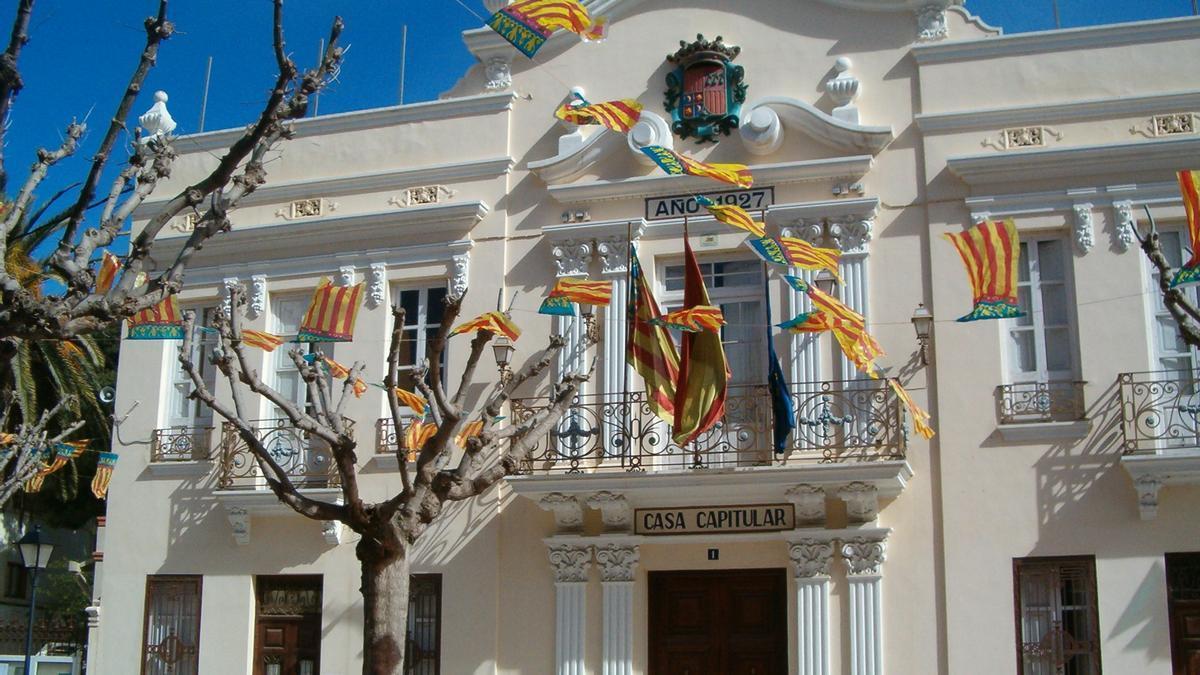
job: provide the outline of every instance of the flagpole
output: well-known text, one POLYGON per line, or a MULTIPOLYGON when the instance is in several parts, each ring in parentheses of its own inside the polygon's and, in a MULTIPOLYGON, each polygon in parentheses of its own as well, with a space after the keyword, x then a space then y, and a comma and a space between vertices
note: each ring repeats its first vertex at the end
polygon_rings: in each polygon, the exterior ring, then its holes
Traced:
MULTIPOLYGON (((683 307, 687 309, 687 283, 688 257, 686 253, 690 246, 688 224, 689 220, 685 211, 683 223, 683 237, 685 250, 685 279, 684 300, 683 307)), ((694 438, 690 443, 692 446, 692 468, 700 468, 703 466, 696 448, 696 441, 694 438)), ((690 336, 685 333, 680 338, 681 353, 688 350, 687 344, 691 340, 690 336)), ((687 448, 680 448, 687 452, 687 448)), ((678 413, 676 413, 676 418, 678 421, 678 413)), ((676 429, 672 429, 673 434, 676 429)), ((677 388, 679 384, 677 381, 677 388)))
POLYGON ((626 360, 622 368, 622 386, 623 434, 625 446, 622 458, 623 467, 628 457, 628 470, 634 470, 640 467, 640 457, 635 458, 633 454, 632 431, 630 421, 630 406, 629 375, 630 365, 628 361, 632 343, 634 323, 631 319, 636 310, 633 299, 632 260, 632 244, 631 233, 632 221, 627 221, 627 233, 626 290, 625 297, 626 301, 625 324, 625 354, 626 360))

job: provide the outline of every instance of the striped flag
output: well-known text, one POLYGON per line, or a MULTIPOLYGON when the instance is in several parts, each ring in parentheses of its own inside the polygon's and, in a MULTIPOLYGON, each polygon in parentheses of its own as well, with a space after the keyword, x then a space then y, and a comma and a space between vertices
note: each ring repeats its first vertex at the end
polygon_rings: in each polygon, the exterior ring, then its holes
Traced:
POLYGON ((847 306, 839 300, 821 291, 814 286, 808 284, 808 293, 815 309, 828 315, 827 319, 834 336, 845 355, 861 370, 872 377, 877 377, 873 361, 885 354, 882 348, 866 330, 864 317, 847 306))
POLYGON ((120 263, 118 258, 106 250, 103 255, 96 277, 96 287, 95 292, 100 295, 106 294, 112 287, 115 280, 116 276, 120 269, 120 263))
POLYGON ((508 314, 500 311, 492 311, 479 316, 454 328, 448 335, 452 336, 473 331, 485 331, 504 336, 515 342, 520 337, 520 330, 512 321, 508 314))
POLYGON ((1002 221, 987 221, 962 233, 947 233, 942 235, 954 245, 965 265, 974 294, 974 307, 971 313, 957 320, 961 322, 990 319, 1016 318, 1024 315, 1020 310, 1018 300, 1017 274, 1019 255, 1019 239, 1016 227, 1012 219, 1002 221))
POLYGON ((726 224, 746 231, 758 238, 766 237, 765 225, 760 222, 756 222, 746 210, 739 206, 730 204, 719 204, 707 197, 702 195, 695 197, 698 203, 703 206, 719 221, 726 224))
POLYGON ((79 458, 90 444, 90 440, 81 440, 55 444, 55 455, 53 461, 49 464, 42 467, 38 472, 43 476, 51 474, 63 468, 70 460, 79 458))
POLYGON ((286 341, 283 337, 266 332, 244 329, 241 338, 242 343, 252 347, 261 349, 267 352, 272 352, 286 341))
POLYGON ((465 425, 455 437, 455 442, 457 446, 464 447, 468 439, 480 435, 483 428, 483 420, 475 420, 465 425))
POLYGON ((740 164, 709 164, 688 158, 662 146, 647 146, 640 150, 669 175, 690 175, 710 178, 744 188, 749 188, 754 184, 748 166, 740 164))
POLYGON ((128 320, 127 339, 139 340, 146 339, 183 339, 183 321, 176 295, 169 295, 152 308, 142 310, 128 320))
POLYGON ((572 302, 588 305, 608 306, 612 300, 612 281, 594 281, 569 277, 559 278, 549 297, 563 297, 572 302))
MULTIPOLYGON (((716 424, 724 414, 729 372, 720 332, 683 333, 679 376, 675 400, 674 441, 681 446, 688 444, 716 424)), ((700 268, 686 236, 684 242, 685 263, 684 304, 687 309, 711 305, 700 268)))
POLYGON ((891 377, 888 381, 898 398, 904 403, 909 414, 912 418, 915 430, 923 437, 928 440, 936 434, 929 425, 931 418, 929 413, 916 404, 909 394, 903 387, 898 380, 891 377))
POLYGON ((105 499, 107 494, 108 488, 114 468, 118 458, 117 453, 107 452, 100 452, 95 475, 91 485, 91 489, 95 497, 99 499, 105 499))
POLYGON ((799 334, 806 333, 820 333, 832 329, 832 323, 829 321, 828 314, 820 311, 813 311, 800 314, 788 321, 777 325, 777 326, 790 332, 799 334))
POLYGON ((337 379, 346 379, 350 374, 350 369, 338 362, 327 356, 323 356, 322 359, 326 365, 331 376, 337 379))
POLYGON ((1179 171, 1178 176, 1187 219, 1190 245, 1192 252, 1191 258, 1175 274, 1170 283, 1171 287, 1200 281, 1200 171, 1179 171))
POLYGON ((679 368, 679 354, 666 328, 652 322, 660 316, 660 311, 640 266, 635 246, 630 246, 631 270, 630 329, 627 344, 627 360, 643 379, 646 389, 647 405, 656 416, 669 424, 674 423, 676 386, 679 368))
POLYGON ((692 333, 704 331, 713 332, 719 331, 721 326, 726 323, 719 307, 707 305, 699 305, 672 312, 651 321, 657 324, 692 333))
POLYGON ((593 104, 576 95, 574 100, 563 103, 555 112, 555 117, 571 123, 581 125, 599 124, 610 130, 620 133, 628 133, 640 118, 642 104, 633 99, 623 99, 593 104))
POLYGON ((406 444, 412 454, 422 449, 425 444, 435 435, 438 429, 437 425, 431 422, 425 422, 418 420, 414 420, 409 424, 405 434, 406 444))
POLYGON ((826 248, 819 248, 802 239, 784 237, 779 240, 788 262, 793 266, 809 270, 815 270, 824 269, 830 271, 840 285, 844 283, 839 271, 840 251, 836 249, 826 248))
POLYGON ((562 316, 576 316, 576 305, 567 298, 562 296, 556 297, 552 296, 544 299, 538 311, 539 314, 562 316))
POLYGON ((426 399, 418 394, 396 387, 394 391, 400 404, 409 408, 415 413, 419 415, 423 414, 427 405, 426 399))
POLYGON ((318 285, 312 300, 299 328, 296 342, 339 342, 352 341, 357 314, 361 304, 365 284, 361 283, 351 286, 335 286, 328 277, 323 277, 318 285))
POLYGON ((497 11, 488 21, 489 26, 531 59, 554 31, 561 29, 578 34, 582 39, 592 41, 603 39, 606 22, 602 19, 593 20, 584 6, 577 0, 520 0, 497 11))

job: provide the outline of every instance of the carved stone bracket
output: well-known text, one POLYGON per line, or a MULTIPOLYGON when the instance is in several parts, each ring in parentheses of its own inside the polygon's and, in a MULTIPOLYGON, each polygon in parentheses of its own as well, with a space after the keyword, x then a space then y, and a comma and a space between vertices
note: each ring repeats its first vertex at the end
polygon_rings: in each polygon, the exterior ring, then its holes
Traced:
POLYGON ((886 542, 881 539, 869 539, 862 537, 841 541, 840 552, 848 574, 852 576, 880 576, 881 568, 886 558, 886 542))
POLYGON ((240 280, 236 277, 227 277, 222 280, 221 295, 221 300, 219 309, 224 315, 229 316, 231 309, 231 290, 240 286, 240 280))
POLYGON ((373 309, 383 304, 385 297, 387 273, 387 265, 383 263, 375 263, 370 265, 367 280, 367 294, 366 303, 368 307, 373 309))
POLYGON ((587 506, 600 510, 605 532, 627 532, 632 529, 633 521, 633 510, 625 496, 605 491, 601 491, 587 498, 587 506))
POLYGON ((795 506, 797 522, 809 524, 823 523, 826 517, 826 494, 823 488, 811 485, 799 485, 787 490, 786 496, 795 506))
POLYGON ((633 582, 635 571, 640 558, 639 547, 635 545, 628 545, 612 544, 610 545, 597 547, 595 553, 596 563, 598 564, 603 582, 633 582))
POLYGON ((1094 245, 1094 231, 1093 204, 1089 203, 1075 204, 1073 208, 1074 218, 1074 229, 1075 241, 1081 252, 1086 254, 1094 245))
POLYGON ((355 268, 352 266, 339 266, 336 281, 336 285, 346 287, 353 286, 355 282, 355 268))
POLYGON ((577 533, 583 530, 583 516, 582 505, 575 496, 558 493, 550 493, 541 498, 539 505, 542 509, 553 513, 558 533, 577 533))
POLYGON ((592 559, 592 547, 584 545, 564 544, 549 544, 548 549, 549 561, 554 570, 555 581, 559 583, 566 582, 586 582, 592 559))
POLYGON ((861 482, 853 482, 838 490, 838 496, 846 505, 847 514, 851 522, 860 523, 874 522, 878 515, 878 492, 876 486, 861 482))
POLYGON ((593 252, 593 243, 590 239, 585 241, 568 239, 558 242, 553 246, 552 253, 557 270, 557 277, 587 275, 589 265, 593 252))
POLYGON ((264 275, 252 275, 250 285, 247 304, 247 317, 252 320, 256 319, 264 314, 266 306, 267 286, 267 277, 264 275))
POLYGON ((470 257, 470 252, 468 251, 454 255, 451 262, 451 272, 449 280, 449 286, 450 292, 453 297, 461 297, 463 293, 467 290, 469 283, 470 257))
POLYGON ((924 42, 945 40, 949 35, 949 30, 946 15, 945 7, 939 4, 928 4, 917 10, 916 14, 918 29, 918 40, 924 42))
POLYGON ((344 532, 344 527, 341 521, 332 520, 328 521, 322 521, 322 536, 325 542, 334 546, 339 545, 343 542, 344 532))
POLYGON ((1168 477, 1160 475, 1141 475, 1135 481, 1135 485, 1138 495, 1139 514, 1143 521, 1156 519, 1159 499, 1159 492, 1168 477))
POLYGON ((251 521, 249 511, 241 507, 227 507, 227 517, 232 529, 232 533, 235 543, 240 546, 249 545, 251 536, 251 521))
POLYGON ((832 562, 834 558, 834 542, 814 539, 803 539, 791 544, 789 552, 794 571, 795 577, 809 579, 821 576, 829 576, 831 572, 832 562))
POLYGON ((512 86, 511 62, 513 57, 505 51, 505 53, 489 56, 484 63, 485 83, 485 90, 492 92, 505 90, 512 86))
POLYGON ((614 236, 597 240, 596 249, 602 263, 602 274, 624 274, 628 271, 629 243, 624 236, 614 236))
POLYGON ((1125 252, 1135 243, 1135 234, 1137 222, 1131 201, 1127 201, 1115 202, 1113 205, 1116 218, 1115 222, 1114 241, 1118 249, 1125 252))

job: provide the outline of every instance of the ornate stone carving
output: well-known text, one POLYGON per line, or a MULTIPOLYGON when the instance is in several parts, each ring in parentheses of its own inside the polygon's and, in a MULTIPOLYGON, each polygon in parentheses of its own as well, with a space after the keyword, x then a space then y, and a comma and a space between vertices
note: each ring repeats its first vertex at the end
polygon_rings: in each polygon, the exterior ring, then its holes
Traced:
POLYGON ((485 89, 490 92, 499 91, 510 88, 512 84, 511 63, 511 56, 503 55, 495 55, 487 58, 484 64, 485 82, 485 89))
POLYGON ((852 576, 873 575, 881 575, 881 567, 886 558, 886 545, 884 540, 875 540, 859 537, 841 542, 840 552, 848 574, 852 576))
POLYGON ((1142 520, 1154 520, 1157 515, 1159 491, 1165 482, 1166 476, 1154 475, 1141 475, 1134 481, 1138 496, 1139 513, 1142 520))
POLYGON ((171 220, 171 228, 179 232, 186 233, 193 232, 201 217, 201 214, 195 211, 191 211, 171 220))
POLYGON ((355 282, 355 270, 353 266, 339 266, 336 282, 337 286, 353 286, 355 282))
POLYGON ((849 72, 853 62, 847 57, 839 57, 835 63, 836 76, 825 82, 825 90, 836 106, 831 112, 834 118, 854 124, 860 124, 859 108, 853 104, 860 92, 861 82, 849 72))
POLYGON ((235 277, 227 277, 222 280, 221 294, 220 292, 221 299, 219 311, 230 317, 231 305, 231 290, 240 285, 240 280, 235 277))
POLYGON ((844 252, 863 252, 873 237, 874 217, 849 217, 844 219, 831 220, 828 224, 828 234, 840 250, 844 252))
POLYGON ((1144 128, 1134 124, 1130 129, 1130 134, 1139 134, 1151 138, 1155 138, 1167 136, 1193 134, 1197 133, 1197 113, 1191 112, 1182 112, 1169 114, 1155 115, 1144 123, 1144 128))
POLYGON ((787 498, 795 505, 797 522, 812 524, 824 522, 826 515, 826 494, 823 488, 811 485, 798 485, 786 491, 787 498))
POLYGON ((1093 206, 1090 202, 1089 203, 1077 204, 1073 207, 1074 217, 1074 227, 1075 241, 1081 252, 1086 253, 1091 250, 1094 244, 1094 235, 1093 216, 1092 212, 1093 206))
POLYGON ((288 220, 323 216, 338 209, 339 203, 328 201, 322 198, 309 198, 291 202, 287 207, 280 208, 275 212, 274 216, 288 220))
POLYGON ((1007 150, 1034 147, 1043 147, 1047 145, 1046 138, 1051 136, 1057 140, 1062 140, 1063 134, 1056 130, 1042 126, 1008 128, 1001 130, 998 141, 988 138, 983 141, 982 145, 986 147, 992 147, 999 150, 1007 150))
POLYGON ((780 232, 782 236, 787 237, 799 238, 815 245, 819 244, 824 235, 824 222, 820 219, 798 219, 780 232))
POLYGON ((861 523, 874 521, 878 514, 878 492, 874 485, 861 482, 853 482, 838 490, 838 496, 846 505, 847 514, 852 522, 861 523))
POLYGON ((385 298, 387 271, 387 265, 383 263, 375 263, 370 265, 367 277, 367 294, 366 303, 369 308, 375 308, 382 304, 385 298))
POLYGON ((602 273, 607 274, 624 273, 628 270, 629 248, 629 243, 623 236, 614 236, 597 241, 597 249, 602 265, 602 273))
POLYGON ((466 291, 469 285, 470 253, 468 251, 452 256, 451 264, 451 272, 449 280, 449 287, 451 295, 457 298, 462 296, 466 291))
POLYGON ((592 508, 600 510, 605 531, 612 532, 629 532, 632 528, 633 511, 627 500, 623 495, 602 491, 587 497, 587 505, 592 508))
POLYGON ((560 493, 550 493, 541 498, 539 505, 542 509, 553 513, 558 533, 581 532, 583 525, 583 518, 582 505, 575 496, 567 495, 560 493))
POLYGON ((949 32, 945 9, 941 4, 928 4, 917 10, 918 41, 937 41, 945 39, 949 36, 949 32))
POLYGON ((1117 247, 1122 251, 1127 251, 1134 243, 1137 224, 1131 201, 1114 202, 1113 206, 1116 219, 1114 237, 1117 247))
POLYGON ((237 507, 227 507, 227 517, 232 529, 232 533, 235 543, 240 546, 246 545, 250 543, 251 531, 250 514, 245 508, 237 507))
POLYGON ((139 117, 139 125, 146 133, 139 138, 139 142, 145 143, 171 134, 176 127, 175 123, 166 106, 169 96, 162 90, 154 92, 154 104, 144 114, 139 117))
POLYGON ((326 543, 334 546, 342 544, 343 539, 344 529, 343 524, 339 521, 332 520, 328 521, 322 521, 322 537, 326 543))
POLYGON ((639 548, 635 545, 625 545, 613 544, 611 545, 597 547, 595 553, 596 562, 599 567, 602 582, 633 582, 636 566, 640 559, 639 548))
POLYGON ((554 567, 555 582, 586 582, 592 558, 592 547, 569 544, 550 544, 548 548, 549 563, 554 567))
POLYGON ((557 269, 557 277, 587 275, 588 267, 593 251, 592 240, 564 240, 554 244, 551 252, 557 269))
POLYGON ((398 195, 388 199, 387 204, 401 208, 437 204, 455 196, 457 192, 443 185, 430 185, 407 188, 398 195))
POLYGON ((828 576, 831 572, 832 563, 834 555, 834 543, 830 541, 824 541, 813 539, 803 539, 791 544, 789 553, 796 578, 812 578, 820 576, 828 576))
POLYGON ((252 275, 249 290, 247 306, 247 317, 253 320, 264 314, 266 306, 267 286, 267 276, 261 275, 252 275))

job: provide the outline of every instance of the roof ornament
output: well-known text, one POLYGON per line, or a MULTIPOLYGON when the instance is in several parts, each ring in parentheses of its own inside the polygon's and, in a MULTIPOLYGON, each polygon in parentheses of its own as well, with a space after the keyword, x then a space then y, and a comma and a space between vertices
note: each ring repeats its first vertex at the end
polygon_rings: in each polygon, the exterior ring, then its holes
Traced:
POLYGON ((144 143, 170 135, 177 126, 166 106, 168 95, 163 91, 159 90, 154 93, 155 102, 148 111, 139 117, 139 125, 146 133, 140 138, 140 142, 144 143))

